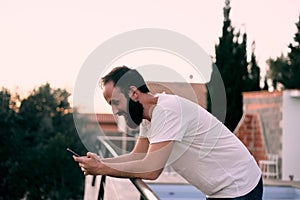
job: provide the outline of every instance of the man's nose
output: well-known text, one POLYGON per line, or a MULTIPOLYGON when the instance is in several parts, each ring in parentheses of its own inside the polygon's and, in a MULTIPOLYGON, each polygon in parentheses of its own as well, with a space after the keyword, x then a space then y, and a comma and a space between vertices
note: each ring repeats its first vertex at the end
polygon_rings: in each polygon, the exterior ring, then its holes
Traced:
POLYGON ((114 115, 117 115, 118 113, 118 109, 114 106, 112 106, 112 111, 114 115))

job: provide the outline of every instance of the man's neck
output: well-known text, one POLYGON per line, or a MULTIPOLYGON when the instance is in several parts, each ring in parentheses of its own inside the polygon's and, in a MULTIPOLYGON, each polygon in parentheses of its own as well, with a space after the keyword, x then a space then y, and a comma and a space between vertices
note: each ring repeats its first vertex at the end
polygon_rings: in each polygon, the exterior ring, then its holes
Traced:
POLYGON ((139 101, 143 106, 144 110, 143 114, 143 118, 148 120, 151 121, 152 115, 153 110, 157 103, 158 99, 158 97, 153 95, 150 93, 145 93, 143 94, 142 94, 139 100, 139 101))

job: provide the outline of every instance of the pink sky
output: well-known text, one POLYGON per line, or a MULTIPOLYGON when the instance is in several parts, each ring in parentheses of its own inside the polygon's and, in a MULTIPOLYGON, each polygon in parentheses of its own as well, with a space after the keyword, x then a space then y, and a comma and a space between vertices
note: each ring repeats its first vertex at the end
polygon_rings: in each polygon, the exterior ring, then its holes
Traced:
MULTIPOLYGON (((103 42, 115 35, 128 31, 140 28, 159 28, 173 30, 185 35, 196 42, 210 55, 214 55, 214 47, 217 42, 222 30, 224 0, 192 0, 188 1, 172 0, 161 1, 157 0, 147 1, 136 0, 126 1, 95 1, 66 0, 62 1, 55 0, 49 1, 32 0, 20 1, 13 0, 7 1, 0 1, 0 65, 1 69, 0 78, 0 86, 12 89, 18 87, 21 92, 30 90, 44 83, 48 82, 55 87, 60 87, 72 90, 78 72, 81 66, 90 53, 103 42)), ((287 52, 287 45, 293 41, 293 37, 296 30, 295 24, 300 13, 300 0, 231 0, 231 15, 232 23, 237 28, 246 28, 249 46, 254 39, 256 43, 256 53, 260 66, 265 69, 265 60, 270 57, 275 57, 287 52)))

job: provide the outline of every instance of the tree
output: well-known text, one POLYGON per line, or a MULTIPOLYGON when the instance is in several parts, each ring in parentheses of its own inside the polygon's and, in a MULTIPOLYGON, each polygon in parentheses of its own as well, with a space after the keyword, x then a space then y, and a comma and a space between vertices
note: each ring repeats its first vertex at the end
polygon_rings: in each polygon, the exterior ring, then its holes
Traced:
MULTIPOLYGON (((84 178, 80 170, 74 162, 69 154, 64 150, 68 147, 76 149, 80 152, 84 152, 85 150, 77 134, 74 123, 72 114, 72 110, 68 101, 69 94, 66 90, 58 89, 52 89, 49 84, 45 84, 32 92, 28 97, 22 100, 18 112, 13 112, 11 108, 9 112, 14 113, 14 118, 9 119, 6 123, 7 131, 4 135, 8 137, 9 143, 4 150, 8 155, 5 164, 7 174, 3 175, 3 181, 1 183, 1 188, 5 188, 5 192, 0 193, 0 199, 19 199, 25 196, 28 199, 82 199, 84 178)), ((7 109, 7 100, 4 106, 7 109)))
POLYGON ((289 52, 286 57, 282 54, 274 60, 274 59, 270 58, 267 62, 269 66, 268 77, 272 80, 274 89, 278 89, 278 83, 282 84, 284 88, 291 89, 300 89, 300 14, 299 16, 299 20, 296 24, 297 30, 294 37, 294 43, 290 43, 288 46, 289 50, 289 52))
MULTIPOLYGON (((260 90, 259 86, 260 72, 256 62, 255 54, 253 48, 251 61, 250 65, 247 61, 247 36, 246 32, 240 30, 236 32, 233 26, 231 25, 230 14, 231 7, 230 6, 230 0, 225 0, 225 7, 223 8, 224 18, 222 31, 222 35, 219 39, 219 43, 215 46, 216 58, 215 63, 222 77, 224 84, 226 92, 227 106, 227 113, 225 121, 225 125, 232 131, 233 131, 240 120, 242 113, 242 92, 245 91, 260 90), (258 81, 258 87, 256 86, 258 81)), ((210 101, 208 98, 208 106, 211 106, 210 101)))
MULTIPOLYGON (((13 134, 15 129, 14 126, 16 119, 16 114, 12 108, 15 103, 9 90, 3 88, 0 92, 0 128, 1 126, 0 133, 0 156, 1 160, 0 165, 0 200, 6 195, 9 188, 10 176, 11 171, 14 164, 12 157, 12 155, 19 153, 14 147, 15 143, 14 142, 15 139, 13 134)), ((24 194, 25 188, 19 188, 13 193, 16 195, 20 195, 24 194)))
POLYGON ((248 87, 249 85, 248 91, 257 91, 261 90, 260 85, 260 69, 257 64, 256 60, 255 51, 255 42, 252 43, 252 48, 250 64, 250 72, 248 78, 249 76, 249 82, 248 87))
MULTIPOLYGON (((215 46, 216 58, 216 64, 221 74, 224 84, 226 92, 227 104, 227 113, 225 121, 225 125, 231 130, 233 131, 241 116, 242 112, 239 108, 242 102, 241 93, 241 67, 237 66, 244 59, 243 50, 243 46, 239 45, 240 33, 236 35, 234 33, 234 29, 231 24, 231 21, 229 16, 231 8, 230 5, 230 1, 226 0, 224 10, 223 8, 224 18, 222 32, 222 37, 219 38, 219 44, 215 46)), ((241 42, 244 44, 244 41, 241 42)))
POLYGON ((295 24, 297 28, 297 32, 295 33, 294 40, 294 44, 292 43, 289 44, 290 51, 288 54, 289 61, 289 65, 291 69, 291 78, 287 85, 287 88, 295 88, 300 89, 300 16, 299 14, 299 19, 297 23, 295 24))
POLYGON ((290 80, 288 80, 290 75, 290 69, 287 63, 288 63, 288 59, 282 53, 281 56, 276 58, 276 60, 271 59, 271 58, 267 60, 268 66, 269 64, 269 69, 267 72, 267 76, 272 80, 272 84, 274 88, 275 89, 279 89, 279 84, 284 85, 286 85, 286 82, 290 80))

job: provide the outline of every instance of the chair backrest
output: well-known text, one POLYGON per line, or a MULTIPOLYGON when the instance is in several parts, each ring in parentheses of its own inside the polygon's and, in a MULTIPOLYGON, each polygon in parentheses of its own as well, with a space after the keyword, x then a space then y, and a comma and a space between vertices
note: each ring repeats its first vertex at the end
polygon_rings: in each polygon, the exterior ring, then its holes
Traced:
POLYGON ((271 161, 278 162, 278 154, 268 154, 267 157, 268 160, 271 161))

